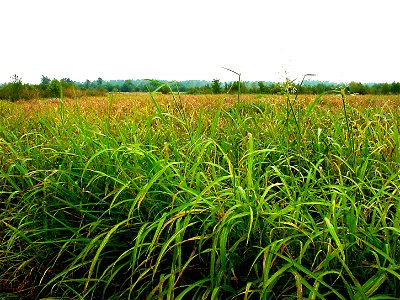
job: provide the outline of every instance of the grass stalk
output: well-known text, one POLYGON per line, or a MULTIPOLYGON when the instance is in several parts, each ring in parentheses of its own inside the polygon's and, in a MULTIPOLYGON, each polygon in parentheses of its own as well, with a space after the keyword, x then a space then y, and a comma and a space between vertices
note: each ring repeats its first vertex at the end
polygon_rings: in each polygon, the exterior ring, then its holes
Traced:
POLYGON ((241 102, 240 101, 241 87, 241 73, 235 71, 231 69, 225 68, 227 67, 222 67, 222 68, 235 74, 238 76, 238 86, 237 99, 237 103, 241 102))

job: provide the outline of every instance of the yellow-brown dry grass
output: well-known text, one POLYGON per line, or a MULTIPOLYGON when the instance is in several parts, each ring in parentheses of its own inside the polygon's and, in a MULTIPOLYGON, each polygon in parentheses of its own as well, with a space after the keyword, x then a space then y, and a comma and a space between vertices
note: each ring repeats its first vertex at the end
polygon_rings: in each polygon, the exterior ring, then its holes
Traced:
MULTIPOLYGON (((71 99, 67 98, 62 101, 58 99, 17 101, 12 103, 5 101, 0 101, 0 117, 9 121, 18 120, 23 121, 42 116, 50 117, 56 115, 60 111, 61 103, 66 114, 79 112, 83 117, 101 119, 107 117, 115 119, 122 119, 134 116, 147 115, 153 113, 155 109, 149 93, 119 93, 98 97, 84 97, 77 99, 71 99)), ((171 111, 175 108, 176 102, 182 102, 185 111, 190 114, 198 112, 201 107, 205 110, 210 110, 221 107, 228 107, 233 104, 237 103, 237 96, 221 94, 217 95, 192 95, 182 94, 174 96, 177 101, 174 100, 172 95, 152 94, 163 111, 171 111)), ((377 107, 388 108, 398 108, 400 103, 400 95, 347 95, 347 104, 358 109, 377 108, 377 107)), ((286 95, 265 95, 243 94, 240 98, 241 103, 264 102, 274 105, 279 104, 285 104, 286 99, 286 95)), ((342 106, 342 100, 339 94, 324 95, 318 104, 317 108, 324 109, 340 109, 342 106)), ((306 105, 312 102, 318 96, 314 95, 300 95, 296 101, 296 105, 306 105)), ((293 100, 294 96, 290 98, 293 100)))

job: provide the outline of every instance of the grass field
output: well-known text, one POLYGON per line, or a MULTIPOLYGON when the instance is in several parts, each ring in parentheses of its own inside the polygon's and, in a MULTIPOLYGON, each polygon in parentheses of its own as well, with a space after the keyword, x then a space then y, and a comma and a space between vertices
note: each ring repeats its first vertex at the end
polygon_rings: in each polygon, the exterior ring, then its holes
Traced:
POLYGON ((293 96, 242 95, 239 102, 236 96, 208 95, 115 94, 101 97, 10 102, 0 101, 0 299, 7 299, 301 299, 400 299, 400 137, 399 96, 374 96, 346 95, 340 93, 318 96, 293 96))

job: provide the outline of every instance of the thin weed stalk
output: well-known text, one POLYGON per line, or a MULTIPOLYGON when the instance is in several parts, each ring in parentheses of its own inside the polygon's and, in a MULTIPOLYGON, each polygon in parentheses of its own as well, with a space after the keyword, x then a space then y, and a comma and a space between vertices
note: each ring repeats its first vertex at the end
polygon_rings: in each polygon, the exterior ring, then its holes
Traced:
POLYGON ((346 90, 343 86, 340 90, 340 92, 342 103, 343 110, 345 118, 347 133, 347 139, 349 140, 352 154, 353 160, 353 167, 355 167, 356 154, 355 151, 355 144, 354 137, 352 133, 352 131, 350 127, 350 123, 347 111, 347 107, 346 103, 347 101, 346 94, 346 90))
POLYGON ((235 71, 225 67, 222 67, 222 68, 231 72, 237 75, 238 75, 238 88, 237 99, 237 103, 241 102, 240 101, 241 87, 241 73, 235 71))

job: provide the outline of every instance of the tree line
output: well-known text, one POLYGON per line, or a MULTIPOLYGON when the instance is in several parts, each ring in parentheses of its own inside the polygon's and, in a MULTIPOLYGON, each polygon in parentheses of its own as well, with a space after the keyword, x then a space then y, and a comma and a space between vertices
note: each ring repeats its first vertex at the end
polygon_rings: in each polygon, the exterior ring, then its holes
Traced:
MULTIPOLYGON (((302 84, 293 82, 292 86, 296 89, 299 94, 319 94, 346 86, 348 92, 354 94, 375 94, 379 95, 400 94, 400 82, 386 83, 371 83, 365 84, 353 81, 345 85, 336 83, 315 81, 304 81, 302 84)), ((258 81, 259 82, 240 82, 240 89, 241 93, 273 94, 280 94, 283 90, 283 83, 258 81)), ((198 93, 212 93, 216 94, 221 93, 237 93, 239 86, 239 82, 221 83, 218 79, 214 79, 211 83, 198 88, 191 89, 187 92, 198 93)))
POLYGON ((18 100, 24 100, 46 98, 57 98, 64 97, 71 98, 85 96, 83 95, 90 96, 103 95, 106 93, 104 89, 96 88, 83 88, 78 84, 69 78, 64 78, 60 80, 56 79, 51 79, 46 76, 42 76, 40 84, 30 84, 22 82, 22 78, 17 75, 12 75, 10 82, 9 82, 0 86, 0 99, 13 101, 18 100))
MULTIPOLYGON (((70 98, 85 96, 98 96, 114 92, 147 92, 157 90, 162 93, 177 92, 192 94, 208 94, 237 93, 240 85, 240 93, 246 93, 269 94, 278 94, 283 92, 282 83, 262 81, 230 82, 221 82, 218 78, 211 81, 197 80, 192 80, 171 82, 152 80, 114 80, 106 81, 99 77, 97 80, 92 81, 78 82, 74 81, 69 78, 53 79, 43 75, 40 84, 29 84, 23 83, 21 78, 14 74, 9 82, 0 86, 0 99, 4 99, 13 101, 21 99, 58 98, 62 96, 70 98)), ((386 83, 375 83, 365 84, 358 82, 350 82, 347 86, 348 92, 359 94, 376 94, 380 95, 395 94, 400 94, 400 82, 386 83)), ((300 94, 318 94, 342 87, 343 84, 315 81, 305 81, 301 84, 292 83, 293 85, 300 94)))

